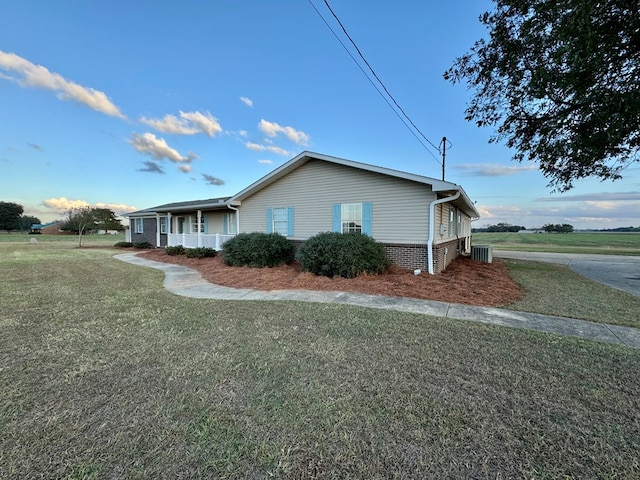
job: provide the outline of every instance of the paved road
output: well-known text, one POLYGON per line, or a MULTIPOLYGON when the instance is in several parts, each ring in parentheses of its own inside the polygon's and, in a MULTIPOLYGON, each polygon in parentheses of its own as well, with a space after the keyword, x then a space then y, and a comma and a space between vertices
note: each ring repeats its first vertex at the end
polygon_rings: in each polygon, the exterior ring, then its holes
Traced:
POLYGON ((575 254, 507 251, 503 250, 493 250, 494 257, 528 260, 568 265, 571 269, 580 274, 605 285, 628 292, 640 297, 640 256, 629 256, 586 254, 575 254))

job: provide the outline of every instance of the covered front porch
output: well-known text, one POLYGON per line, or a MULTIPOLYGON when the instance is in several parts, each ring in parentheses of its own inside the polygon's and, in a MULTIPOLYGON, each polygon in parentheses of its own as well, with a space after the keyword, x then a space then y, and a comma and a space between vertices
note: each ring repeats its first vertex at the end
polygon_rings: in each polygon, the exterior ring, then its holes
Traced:
POLYGON ((167 236, 167 246, 178 246, 180 245, 186 248, 192 248, 205 247, 217 250, 221 250, 224 243, 235 236, 234 234, 226 234, 184 233, 169 233, 167 236))
POLYGON ((176 246, 182 246, 186 248, 211 248, 219 251, 223 249, 223 244, 235 236, 238 230, 238 220, 237 209, 231 208, 218 207, 205 210, 199 209, 195 211, 168 212, 164 213, 156 212, 157 238, 157 245, 176 246))

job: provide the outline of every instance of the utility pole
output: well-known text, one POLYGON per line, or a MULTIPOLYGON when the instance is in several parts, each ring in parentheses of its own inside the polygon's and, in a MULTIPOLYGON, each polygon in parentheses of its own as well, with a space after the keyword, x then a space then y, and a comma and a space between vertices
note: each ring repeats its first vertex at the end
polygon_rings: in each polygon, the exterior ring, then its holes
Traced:
POLYGON ((445 181, 445 170, 446 150, 446 144, 447 140, 445 136, 442 139, 442 181, 445 181))

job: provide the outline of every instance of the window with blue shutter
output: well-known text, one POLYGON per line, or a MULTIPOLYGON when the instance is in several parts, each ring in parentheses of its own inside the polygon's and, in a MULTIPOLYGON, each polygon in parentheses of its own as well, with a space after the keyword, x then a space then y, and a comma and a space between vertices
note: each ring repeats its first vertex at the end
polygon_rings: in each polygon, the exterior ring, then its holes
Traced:
POLYGON ((333 206, 332 229, 333 232, 342 232, 341 221, 341 205, 339 204, 334 204, 333 206))
POLYGON ((362 204, 362 233, 372 237, 372 202, 366 202, 362 204))
POLYGON ((287 236, 292 237, 294 236, 294 208, 292 207, 288 207, 287 212, 287 236))
POLYGON ((277 208, 267 208, 267 218, 266 233, 276 233, 290 237, 294 235, 294 207, 281 207, 277 208))
POLYGON ((366 202, 362 203, 333 204, 332 231, 342 233, 360 233, 372 236, 372 202, 366 202))
POLYGON ((266 214, 266 233, 273 233, 273 210, 272 208, 268 208, 266 214))

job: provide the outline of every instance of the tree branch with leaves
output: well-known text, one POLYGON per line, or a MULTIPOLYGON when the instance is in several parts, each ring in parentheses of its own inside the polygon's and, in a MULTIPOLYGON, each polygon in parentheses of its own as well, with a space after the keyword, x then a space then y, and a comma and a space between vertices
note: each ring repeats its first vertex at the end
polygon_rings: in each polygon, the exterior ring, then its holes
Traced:
POLYGON ((636 0, 495 0, 495 10, 481 15, 480 20, 489 30, 489 40, 478 40, 468 53, 456 59, 453 65, 443 76, 453 83, 464 82, 475 92, 465 112, 465 118, 481 127, 490 126, 497 127, 489 142, 505 142, 506 146, 515 149, 514 160, 536 162, 554 190, 565 191, 571 189, 575 180, 588 177, 615 180, 622 178, 622 171, 630 164, 639 160, 640 144, 640 7, 636 0))

